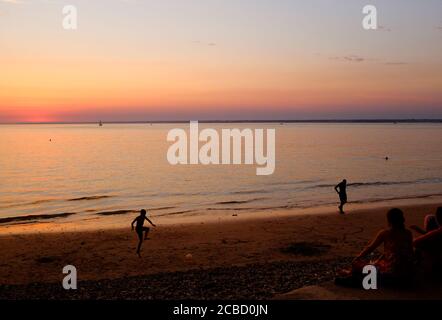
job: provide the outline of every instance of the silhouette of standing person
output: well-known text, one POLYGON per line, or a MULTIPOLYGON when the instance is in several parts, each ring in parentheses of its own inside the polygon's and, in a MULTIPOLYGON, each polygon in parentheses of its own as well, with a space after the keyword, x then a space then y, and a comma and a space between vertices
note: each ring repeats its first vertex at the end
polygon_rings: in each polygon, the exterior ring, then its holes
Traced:
POLYGON ((151 220, 149 220, 146 216, 147 213, 145 209, 142 209, 139 216, 134 219, 131 225, 133 231, 134 229, 134 225, 136 221, 136 225, 135 229, 137 233, 139 240, 138 246, 137 249, 137 253, 141 258, 140 251, 143 240, 143 231, 144 233, 144 240, 145 240, 149 239, 147 237, 150 230, 148 227, 144 227, 144 222, 145 220, 149 222, 153 227, 157 227, 156 226, 151 220))
POLYGON ((345 178, 344 180, 334 187, 335 191, 338 193, 340 201, 340 205, 338 207, 340 211, 341 214, 344 214, 343 208, 344 206, 347 202, 347 191, 346 193, 347 182, 345 178))

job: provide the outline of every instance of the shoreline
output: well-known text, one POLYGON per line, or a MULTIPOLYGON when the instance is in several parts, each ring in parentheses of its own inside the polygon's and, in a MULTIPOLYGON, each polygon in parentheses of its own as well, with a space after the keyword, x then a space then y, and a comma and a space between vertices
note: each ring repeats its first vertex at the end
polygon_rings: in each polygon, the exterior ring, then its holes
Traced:
MULTIPOLYGON (((70 221, 63 221, 76 214, 72 213, 65 213, 49 215, 35 215, 35 217, 42 217, 42 220, 30 220, 32 216, 25 216, 2 218, 4 220, 17 219, 25 222, 6 224, 0 224, 0 237, 9 235, 38 234, 48 234, 71 232, 88 232, 120 230, 124 229, 139 212, 135 210, 118 210, 126 212, 124 214, 106 215, 100 215, 96 217, 88 217, 83 219, 70 221)), ((229 210, 221 209, 202 212, 198 214, 186 216, 166 215, 148 215, 158 224, 171 227, 207 224, 234 223, 244 221, 262 220, 280 218, 300 217, 304 216, 308 217, 313 216, 334 215, 338 214, 337 207, 338 203, 335 205, 321 205, 312 207, 300 208, 287 208, 283 207, 277 208, 249 210, 229 210)), ((436 195, 431 196, 401 198, 374 202, 350 202, 345 206, 345 210, 350 214, 355 214, 369 210, 380 210, 395 207, 403 208, 417 206, 428 206, 442 204, 442 196, 436 195)))
MULTIPOLYGON (((338 214, 277 216, 270 218, 232 220, 221 223, 206 223, 179 225, 160 225, 150 233, 150 240, 143 242, 141 259, 136 254, 137 237, 129 228, 75 232, 14 234, 0 236, 0 292, 9 292, 38 283, 44 288, 53 286, 60 287, 63 278, 62 269, 65 265, 72 264, 77 268, 79 281, 121 283, 121 279, 132 279, 137 276, 143 279, 156 279, 164 274, 173 275, 189 272, 202 281, 206 281, 212 272, 220 272, 225 280, 230 278, 224 273, 233 268, 242 274, 248 274, 254 267, 265 273, 267 266, 270 270, 282 270, 296 264, 296 270, 319 270, 317 276, 325 280, 330 278, 331 269, 323 269, 329 260, 337 265, 357 254, 378 231, 386 226, 385 218, 386 208, 356 210, 343 216, 338 214)), ((414 224, 422 225, 425 214, 433 213, 442 202, 435 204, 400 206, 404 211, 408 226, 414 224)), ((312 283, 312 273, 299 273, 299 279, 292 273, 293 288, 312 283)), ((283 279, 283 274, 278 278, 274 274, 275 279, 283 279)), ((161 290, 161 285, 156 289, 161 290)))

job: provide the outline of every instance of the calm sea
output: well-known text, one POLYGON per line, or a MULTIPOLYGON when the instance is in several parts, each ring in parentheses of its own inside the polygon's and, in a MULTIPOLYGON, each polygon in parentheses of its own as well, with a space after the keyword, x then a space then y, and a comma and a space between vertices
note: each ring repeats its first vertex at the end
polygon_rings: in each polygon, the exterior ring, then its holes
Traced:
POLYGON ((276 128, 276 170, 272 176, 256 176, 256 165, 184 165, 172 166, 167 162, 166 153, 171 143, 166 141, 167 132, 174 127, 188 129, 189 124, 106 124, 101 127, 97 125, 0 125, 0 229, 12 225, 34 225, 47 223, 120 225, 130 223, 136 210, 147 208, 154 219, 173 221, 191 217, 201 219, 218 213, 232 215, 254 214, 289 209, 293 212, 305 212, 309 209, 337 205, 337 196, 333 189, 334 185, 345 177, 349 183, 349 208, 364 204, 386 204, 395 201, 430 200, 442 195, 442 124, 287 124, 272 123, 268 124, 200 124, 200 128, 276 128))

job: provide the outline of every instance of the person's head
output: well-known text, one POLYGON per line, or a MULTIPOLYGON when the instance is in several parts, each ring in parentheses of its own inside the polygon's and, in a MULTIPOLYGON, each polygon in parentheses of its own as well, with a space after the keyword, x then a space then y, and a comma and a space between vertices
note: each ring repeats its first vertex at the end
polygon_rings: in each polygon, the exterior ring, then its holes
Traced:
POLYGON ((424 221, 424 227, 425 231, 430 232, 435 230, 439 228, 439 224, 435 215, 426 215, 424 221))
POLYGON ((141 216, 146 216, 147 213, 145 209, 142 209, 140 212, 141 216))
POLYGON ((345 179, 344 178, 342 182, 345 184, 347 184, 347 180, 345 179))
POLYGON ((405 228, 405 219, 402 210, 401 210, 397 208, 392 208, 394 209, 390 209, 387 214, 387 219, 389 224, 391 228, 396 229, 401 229, 405 228))
POLYGON ((438 207, 436 213, 436 218, 439 225, 440 226, 442 226, 442 207, 438 207))

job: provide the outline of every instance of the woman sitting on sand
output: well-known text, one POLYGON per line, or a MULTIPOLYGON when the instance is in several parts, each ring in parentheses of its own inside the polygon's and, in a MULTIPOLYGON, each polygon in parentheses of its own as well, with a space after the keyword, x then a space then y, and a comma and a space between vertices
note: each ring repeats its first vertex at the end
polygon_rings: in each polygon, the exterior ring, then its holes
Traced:
POLYGON ((416 225, 413 225, 409 227, 422 235, 423 235, 429 232, 439 229, 442 225, 442 207, 438 207, 435 215, 430 214, 425 216, 424 221, 424 227, 423 229, 416 225))
POLYGON ((425 274, 432 276, 436 275, 440 279, 442 276, 441 272, 442 266, 442 228, 441 224, 442 220, 442 207, 439 207, 436 213, 436 217, 439 227, 435 229, 429 231, 422 235, 418 237, 414 240, 413 245, 415 246, 417 255, 419 259, 420 267, 424 270, 425 274))
POLYGON ((413 239, 411 231, 405 228, 405 220, 403 213, 400 209, 395 208, 388 211, 387 218, 389 228, 380 231, 374 239, 353 261, 351 270, 343 271, 338 278, 334 282, 339 285, 361 287, 364 275, 361 273, 365 265, 373 265, 377 267, 379 280, 382 284, 400 284, 410 279, 414 272, 413 259, 413 239), (384 254, 372 263, 363 259, 376 250, 382 243, 384 246, 384 254))

